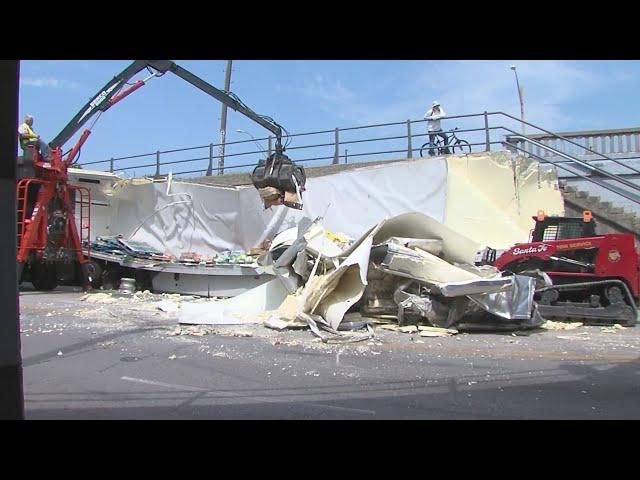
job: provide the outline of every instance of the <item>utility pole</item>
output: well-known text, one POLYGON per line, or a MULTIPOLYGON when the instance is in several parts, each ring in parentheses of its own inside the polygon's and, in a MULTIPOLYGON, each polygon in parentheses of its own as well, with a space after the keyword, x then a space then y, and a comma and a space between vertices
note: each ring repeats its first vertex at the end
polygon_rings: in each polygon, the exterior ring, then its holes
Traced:
MULTIPOLYGON (((227 105, 223 103, 221 113, 220 139, 219 156, 219 167, 218 174, 220 175, 224 173, 224 166, 225 144, 226 131, 227 109, 227 105)), ((228 60, 225 75, 225 83, 224 90, 227 94, 230 90, 230 88, 232 65, 232 60, 228 60)))

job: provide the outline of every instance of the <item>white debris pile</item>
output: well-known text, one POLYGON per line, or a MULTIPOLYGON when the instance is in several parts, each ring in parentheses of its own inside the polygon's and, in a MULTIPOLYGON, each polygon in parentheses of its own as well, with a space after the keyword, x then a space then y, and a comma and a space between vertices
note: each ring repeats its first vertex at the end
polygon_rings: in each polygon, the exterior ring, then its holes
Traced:
POLYGON ((583 326, 583 322, 560 322, 547 320, 539 327, 548 330, 573 330, 583 326))
POLYGON ((621 330, 625 330, 627 328, 619 324, 615 324, 609 327, 601 327, 600 331, 603 333, 616 333, 621 330))
POLYGON ((187 302, 196 303, 210 300, 188 295, 163 293, 159 294, 153 293, 147 289, 143 291, 137 291, 131 294, 124 294, 120 292, 94 292, 83 295, 80 300, 88 303, 97 304, 107 304, 117 307, 121 306, 126 308, 131 311, 138 312, 175 314, 180 310, 182 303, 187 302))
POLYGON ((109 293, 91 293, 83 296, 80 300, 84 301, 88 303, 100 303, 105 304, 118 302, 118 299, 114 297, 109 293))
POLYGON ((324 229, 319 220, 302 219, 296 228, 286 230, 275 237, 269 250, 257 260, 265 271, 274 275, 275 279, 233 298, 214 302, 183 304, 178 314, 179 322, 185 324, 232 325, 261 324, 275 330, 307 327, 323 342, 355 342, 373 338, 375 325, 390 323, 400 332, 415 333, 425 337, 454 335, 461 326, 468 329, 475 324, 495 324, 505 328, 522 329, 537 326, 532 318, 535 278, 517 275, 504 275, 493 267, 475 267, 475 260, 485 247, 455 232, 428 216, 414 212, 383 220, 354 241, 324 229))

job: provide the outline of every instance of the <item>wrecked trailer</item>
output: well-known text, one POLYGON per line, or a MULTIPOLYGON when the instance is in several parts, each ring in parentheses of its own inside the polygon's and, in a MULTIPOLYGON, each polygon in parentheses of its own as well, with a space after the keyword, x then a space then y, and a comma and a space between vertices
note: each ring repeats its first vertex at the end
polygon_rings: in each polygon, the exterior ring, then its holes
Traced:
POLYGON ((277 328, 309 327, 316 336, 327 339, 323 331, 338 337, 370 338, 372 323, 420 324, 437 328, 472 328, 515 329, 532 328, 539 325, 532 317, 535 279, 527 276, 505 275, 491 266, 476 267, 475 260, 485 247, 455 232, 427 215, 411 212, 381 221, 356 240, 347 243, 321 225, 321 219, 302 221, 296 228, 285 231, 275 238, 269 250, 257 261, 266 272, 275 275, 275 279, 234 299, 185 306, 178 317, 181 323, 191 324, 260 323, 277 328), (361 327, 360 337, 346 333, 342 324, 348 314, 348 327, 361 327))

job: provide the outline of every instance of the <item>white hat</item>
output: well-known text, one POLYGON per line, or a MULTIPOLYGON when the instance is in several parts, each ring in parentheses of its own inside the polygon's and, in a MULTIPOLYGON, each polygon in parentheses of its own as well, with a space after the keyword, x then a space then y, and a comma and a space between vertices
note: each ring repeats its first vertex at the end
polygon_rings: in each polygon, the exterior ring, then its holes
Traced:
POLYGON ((439 101, 435 100, 434 102, 433 100, 432 107, 439 106, 440 106, 440 105, 439 101))

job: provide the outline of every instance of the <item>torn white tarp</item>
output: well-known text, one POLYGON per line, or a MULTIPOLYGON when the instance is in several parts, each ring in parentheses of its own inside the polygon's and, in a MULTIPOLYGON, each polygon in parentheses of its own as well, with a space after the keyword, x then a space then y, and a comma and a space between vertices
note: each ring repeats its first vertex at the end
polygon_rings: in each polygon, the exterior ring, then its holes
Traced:
MULTIPOLYGON (((212 256, 226 251, 249 250, 276 236, 279 232, 296 226, 302 218, 323 217, 323 224, 326 229, 356 238, 383 219, 410 211, 425 212, 438 223, 495 248, 506 248, 527 238, 532 216, 542 209, 549 214, 563 214, 563 203, 555 173, 542 173, 538 164, 522 157, 513 160, 509 152, 490 152, 468 155, 406 160, 376 165, 363 164, 340 172, 328 168, 329 174, 309 176, 303 198, 304 209, 300 211, 281 206, 264 210, 258 191, 251 185, 226 186, 174 181, 169 189, 161 180, 123 180, 103 194, 97 192, 98 185, 91 186, 93 193, 108 200, 109 207, 98 207, 92 214, 92 223, 96 224, 101 235, 124 235, 126 239, 139 240, 174 256, 186 251, 212 256)), ((401 236, 416 237, 411 234, 397 234, 401 236)))
POLYGON ((202 324, 223 325, 261 323, 265 320, 258 315, 266 311, 276 310, 283 302, 287 296, 288 292, 280 280, 274 279, 235 297, 222 300, 215 300, 199 303, 184 303, 177 318, 181 324, 202 324))
POLYGON ((114 188, 107 230, 113 234, 122 234, 126 238, 144 242, 155 248, 175 256, 186 251, 212 256, 226 251, 249 250, 273 238, 280 232, 297 226, 301 219, 323 217, 323 224, 326 229, 356 238, 384 218, 414 209, 428 213, 438 220, 443 220, 445 211, 447 168, 443 159, 419 159, 410 161, 371 166, 364 164, 359 168, 308 179, 303 197, 304 210, 300 211, 281 206, 264 209, 258 191, 252 186, 222 186, 173 181, 170 187, 162 181, 121 181, 114 188), (429 181, 415 181, 416 177, 429 181))

